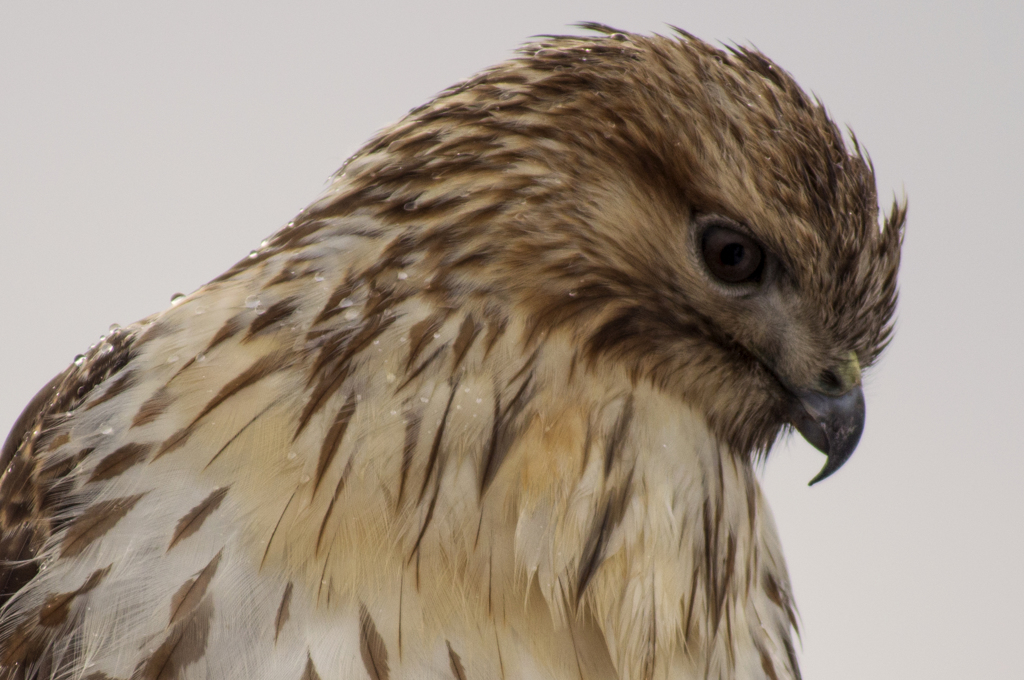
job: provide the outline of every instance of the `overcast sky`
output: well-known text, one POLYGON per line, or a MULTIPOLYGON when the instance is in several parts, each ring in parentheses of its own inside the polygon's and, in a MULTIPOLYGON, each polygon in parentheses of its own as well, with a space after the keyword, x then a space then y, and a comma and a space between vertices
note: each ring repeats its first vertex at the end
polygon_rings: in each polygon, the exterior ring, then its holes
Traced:
POLYGON ((0 3, 0 429, 5 433, 31 395, 115 323, 125 325, 167 306, 173 293, 191 291, 217 275, 278 229, 319 193, 329 175, 371 135, 441 89, 509 56, 512 48, 534 34, 571 32, 574 21, 593 20, 640 32, 665 32, 672 23, 710 41, 756 45, 823 100, 836 120, 851 127, 874 160, 883 204, 906 192, 910 205, 897 336, 883 361, 867 378, 868 424, 858 451, 840 473, 811 489, 806 486, 824 459, 800 439, 778 446, 762 475, 780 529, 802 619, 802 666, 807 679, 1024 678, 1024 438, 1022 434, 1024 301, 1022 279, 1024 172, 1024 2, 646 2, 520 0, 499 5, 481 2, 304 2, 176 2, 172 3, 11 1, 0 3))

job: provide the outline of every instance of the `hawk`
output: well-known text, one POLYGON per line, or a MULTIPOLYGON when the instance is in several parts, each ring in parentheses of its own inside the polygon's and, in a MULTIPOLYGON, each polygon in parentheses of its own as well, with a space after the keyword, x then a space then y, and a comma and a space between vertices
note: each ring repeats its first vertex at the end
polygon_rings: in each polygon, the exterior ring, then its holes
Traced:
POLYGON ((11 679, 511 679, 800 678, 792 639, 798 624, 776 529, 753 469, 783 432, 794 428, 828 456, 818 480, 836 471, 854 450, 865 420, 860 372, 875 361, 891 334, 905 207, 897 202, 880 228, 873 166, 789 75, 753 48, 715 48, 686 33, 648 37, 588 24, 589 37, 544 37, 522 48, 516 57, 455 86, 384 130, 344 164, 320 199, 224 274, 154 316, 112 332, 40 391, 15 424, 3 448, 0 502, 0 677, 11 679))

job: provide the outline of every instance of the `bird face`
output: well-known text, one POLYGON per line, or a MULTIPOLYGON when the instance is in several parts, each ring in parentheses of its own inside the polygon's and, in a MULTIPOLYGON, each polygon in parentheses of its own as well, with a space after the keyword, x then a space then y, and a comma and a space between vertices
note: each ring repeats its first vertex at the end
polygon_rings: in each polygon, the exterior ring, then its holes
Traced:
POLYGON ((781 233, 781 238, 719 213, 693 210, 681 221, 683 248, 669 249, 671 260, 660 254, 635 255, 642 266, 633 270, 633 301, 609 303, 619 310, 596 328, 589 341, 593 350, 631 363, 631 371, 679 394, 684 402, 702 406, 709 423, 735 452, 766 451, 782 427, 792 425, 829 459, 812 483, 828 477, 849 458, 863 430, 865 409, 861 385, 861 357, 869 362, 875 347, 850 333, 837 333, 844 328, 857 329, 857 309, 845 309, 837 289, 827 298, 817 282, 826 276, 819 270, 834 266, 826 251, 810 258, 795 258, 787 241, 796 235, 781 233), (650 282, 653 272, 662 274, 650 282))
POLYGON ((828 463, 811 483, 822 480, 840 467, 856 447, 863 429, 865 412, 859 358, 853 349, 841 357, 842 345, 830 337, 815 320, 813 297, 803 294, 797 281, 778 256, 763 246, 748 228, 720 215, 703 215, 692 221, 691 260, 704 268, 703 294, 697 299, 708 301, 719 310, 720 327, 724 334, 755 358, 750 370, 768 373, 766 397, 783 410, 782 420, 794 426, 809 442, 828 456, 828 463))

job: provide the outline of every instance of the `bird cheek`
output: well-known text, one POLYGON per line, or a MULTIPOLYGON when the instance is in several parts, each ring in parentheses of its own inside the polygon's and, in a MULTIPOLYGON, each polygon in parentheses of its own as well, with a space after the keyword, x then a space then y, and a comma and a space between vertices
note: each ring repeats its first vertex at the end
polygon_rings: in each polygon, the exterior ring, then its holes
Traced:
POLYGON ((809 385, 816 379, 826 358, 824 351, 829 345, 795 305, 780 304, 781 300, 768 302, 755 316, 756 320, 752 350, 781 381, 788 385, 809 385))

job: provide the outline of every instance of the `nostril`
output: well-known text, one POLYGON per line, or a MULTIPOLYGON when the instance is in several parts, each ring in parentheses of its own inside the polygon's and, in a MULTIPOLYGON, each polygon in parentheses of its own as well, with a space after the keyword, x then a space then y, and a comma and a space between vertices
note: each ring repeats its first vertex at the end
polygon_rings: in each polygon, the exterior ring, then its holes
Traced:
POLYGON ((844 386, 838 375, 833 370, 824 370, 820 377, 820 381, 825 390, 831 392, 837 392, 842 390, 844 386))

